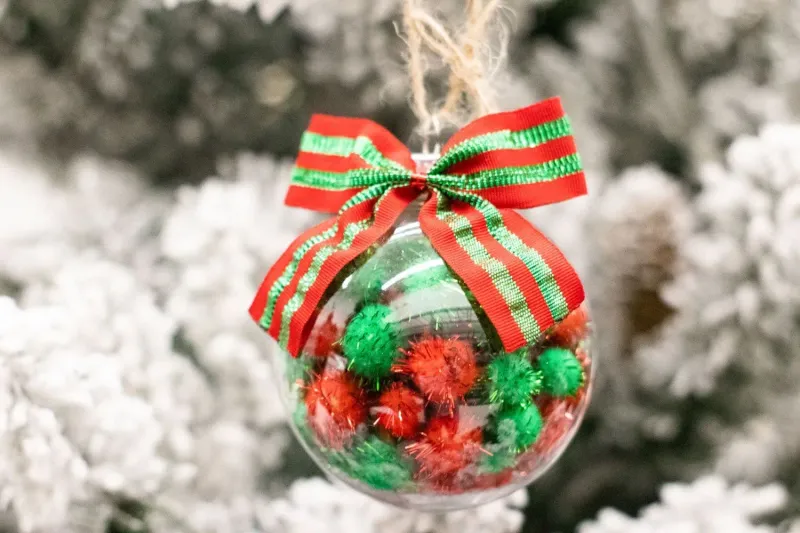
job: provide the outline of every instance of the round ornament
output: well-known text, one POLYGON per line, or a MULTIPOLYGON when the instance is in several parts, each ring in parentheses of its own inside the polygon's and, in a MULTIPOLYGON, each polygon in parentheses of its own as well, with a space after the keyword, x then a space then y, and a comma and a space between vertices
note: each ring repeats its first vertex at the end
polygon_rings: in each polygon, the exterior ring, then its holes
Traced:
POLYGON ((376 498, 399 506, 435 511, 464 508, 495 500, 533 481, 555 462, 575 433, 589 401, 594 370, 592 355, 592 322, 579 279, 560 251, 512 210, 568 199, 585 190, 576 151, 559 100, 552 99, 519 111, 481 118, 455 135, 438 157, 412 157, 398 141, 373 122, 315 116, 303 142, 287 204, 322 210, 339 210, 336 217, 300 236, 268 274, 251 307, 252 316, 283 348, 275 359, 280 389, 299 441, 328 475, 376 498))

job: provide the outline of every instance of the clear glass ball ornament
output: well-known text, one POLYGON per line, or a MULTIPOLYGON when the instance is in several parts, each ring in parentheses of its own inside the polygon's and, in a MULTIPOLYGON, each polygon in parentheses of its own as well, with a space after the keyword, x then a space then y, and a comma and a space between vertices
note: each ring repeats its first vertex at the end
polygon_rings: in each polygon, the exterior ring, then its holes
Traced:
POLYGON ((284 352, 275 358, 281 396, 291 415, 292 427, 301 443, 327 475, 377 499, 401 507, 430 511, 456 510, 483 504, 504 496, 532 482, 554 464, 576 432, 590 399, 594 369, 592 357, 592 323, 585 303, 548 331, 538 343, 513 353, 504 352, 493 327, 468 290, 442 260, 421 230, 417 219, 421 201, 407 209, 388 236, 343 273, 321 308, 302 353, 296 358, 284 352))

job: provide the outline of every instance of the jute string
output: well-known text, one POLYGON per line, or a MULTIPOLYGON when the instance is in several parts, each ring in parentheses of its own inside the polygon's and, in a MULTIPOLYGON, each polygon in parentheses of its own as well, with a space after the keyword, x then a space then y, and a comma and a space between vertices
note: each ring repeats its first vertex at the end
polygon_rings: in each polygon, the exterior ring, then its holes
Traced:
POLYGON ((496 111, 486 77, 491 57, 491 49, 488 31, 500 7, 501 0, 465 0, 466 18, 463 26, 455 29, 455 34, 447 29, 444 24, 422 7, 422 0, 404 0, 403 20, 408 48, 408 67, 410 79, 412 108, 419 121, 417 131, 423 139, 423 152, 429 152, 429 138, 439 135, 445 125, 458 125, 479 116, 496 111), (425 83, 431 59, 439 59, 449 70, 446 94, 439 105, 432 102, 425 83))

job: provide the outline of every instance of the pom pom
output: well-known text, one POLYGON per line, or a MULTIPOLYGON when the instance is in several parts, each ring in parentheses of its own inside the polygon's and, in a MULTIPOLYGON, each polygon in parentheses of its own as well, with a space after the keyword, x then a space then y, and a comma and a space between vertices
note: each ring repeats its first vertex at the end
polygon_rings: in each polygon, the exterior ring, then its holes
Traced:
POLYGON ((428 473, 422 473, 415 478, 423 492, 430 492, 441 495, 452 495, 464 493, 466 491, 463 480, 459 476, 449 475, 433 476, 428 473))
POLYGON ((454 338, 445 339, 438 337, 431 337, 411 344, 411 349, 404 352, 408 358, 398 370, 410 374, 414 382, 428 399, 434 402, 448 405, 452 408, 457 400, 461 399, 470 390, 478 376, 478 370, 474 351, 468 343, 454 338))
POLYGON ((584 304, 570 313, 560 322, 553 328, 552 332, 548 338, 553 342, 564 347, 572 347, 588 334, 588 322, 589 318, 587 309, 585 304, 584 304))
POLYGON ((422 397, 414 391, 401 383, 394 383, 379 398, 377 407, 372 409, 376 416, 376 425, 385 429, 393 436, 399 438, 409 438, 415 435, 424 420, 424 403, 422 397))
MULTIPOLYGON (((551 407, 560 403, 565 405, 568 410, 573 411, 580 408, 580 404, 586 401, 586 396, 589 392, 588 387, 582 385, 574 395, 558 397, 547 395, 541 395, 536 400, 540 410, 547 419, 551 407)), ((577 359, 580 363, 583 370, 584 384, 591 368, 591 363, 584 349, 579 346, 574 352, 577 359)))
MULTIPOLYGON (((546 422, 544 428, 533 449, 539 455, 549 454, 560 445, 566 436, 577 422, 575 413, 580 409, 580 404, 586 400, 585 396, 588 392, 587 387, 580 387, 576 394, 572 396, 559 397, 544 395, 537 398, 536 402, 546 422)), ((584 376, 589 376, 591 362, 585 350, 579 347, 575 351, 575 355, 582 367, 584 376)))
POLYGON ((477 476, 474 481, 473 490, 484 490, 502 487, 506 485, 512 481, 514 472, 511 468, 494 473, 488 473, 477 476))
MULTIPOLYGON (((580 363, 583 370, 583 375, 584 385, 586 382, 586 378, 590 375, 591 367, 591 362, 585 349, 582 346, 575 349, 575 355, 580 363)), ((581 386, 575 395, 567 398, 572 408, 576 407, 585 400, 585 396, 589 393, 588 387, 584 386, 581 386)))
POLYGON ((539 357, 537 361, 538 366, 542 373, 544 392, 554 396, 571 396, 577 393, 584 382, 584 371, 581 363, 572 351, 564 348, 552 347, 544 351, 539 357))
POLYGON ((382 377, 390 371, 398 353, 398 333, 394 324, 387 320, 392 311, 387 307, 382 305, 367 305, 348 324, 342 343, 345 356, 349 360, 348 369, 364 377, 375 379, 382 377))
POLYGON ((453 475, 474 461, 480 450, 480 445, 482 438, 482 432, 480 428, 459 422, 458 418, 447 416, 438 416, 432 418, 428 423, 421 440, 408 446, 407 450, 413 455, 420 467, 420 471, 431 477, 436 478, 453 475))
POLYGON ((482 472, 487 473, 496 474, 513 467, 516 463, 517 453, 513 448, 505 444, 492 444, 485 447, 486 454, 481 457, 480 468, 482 472))
POLYGON ((308 414, 308 422, 320 440, 327 445, 334 448, 338 448, 344 445, 355 432, 356 427, 364 422, 367 416, 367 411, 362 391, 352 376, 346 372, 331 372, 322 375, 312 382, 306 392, 305 403, 308 414))
POLYGON ((570 400, 562 398, 549 398, 540 408, 543 415, 547 421, 541 434, 534 447, 535 451, 540 454, 547 454, 558 446, 566 435, 574 425, 575 421, 574 415, 571 411, 570 400))
POLYGON ((536 405, 530 404, 526 406, 502 410, 495 415, 496 430, 498 437, 498 442, 501 446, 505 446, 518 452, 527 448, 535 442, 543 428, 543 419, 536 405))
POLYGON ((333 314, 331 313, 316 331, 309 350, 307 351, 312 355, 318 357, 326 357, 335 352, 337 346, 341 335, 341 330, 337 324, 333 321, 333 314))
POLYGON ((352 475, 371 487, 378 490, 398 490, 410 482, 412 478, 410 466, 395 446, 386 442, 375 436, 371 436, 352 451, 352 456, 348 461, 352 475))
POLYGON ((492 360, 486 368, 486 374, 488 381, 489 400, 493 403, 498 403, 508 407, 525 405, 530 402, 532 396, 540 393, 542 388, 542 373, 535 369, 528 358, 527 348, 515 352, 501 355, 492 360))

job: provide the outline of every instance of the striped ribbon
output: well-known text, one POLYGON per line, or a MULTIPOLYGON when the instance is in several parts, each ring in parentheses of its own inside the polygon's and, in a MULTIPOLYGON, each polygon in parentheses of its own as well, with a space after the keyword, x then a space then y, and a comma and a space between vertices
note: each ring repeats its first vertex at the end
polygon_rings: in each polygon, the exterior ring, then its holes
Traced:
POLYGON ((506 351, 512 351, 539 341, 544 332, 581 304, 585 295, 578 276, 558 248, 512 209, 523 209, 563 201, 586 193, 585 179, 567 117, 558 98, 552 98, 522 109, 482 117, 457 132, 442 149, 442 154, 425 175, 419 173, 408 149, 385 129, 371 120, 315 115, 301 141, 301 147, 285 204, 338 214, 302 234, 287 249, 266 276, 250 308, 251 317, 295 357, 305 343, 324 295, 339 271, 391 230, 400 213, 425 190, 430 193, 419 214, 421 228, 446 263, 464 281, 495 327, 506 351))

